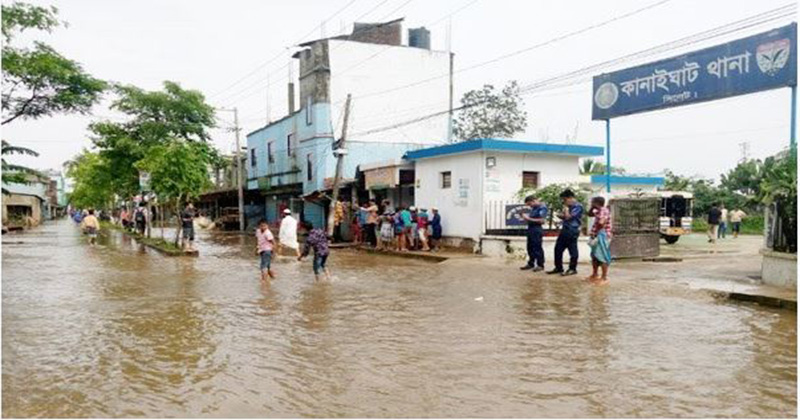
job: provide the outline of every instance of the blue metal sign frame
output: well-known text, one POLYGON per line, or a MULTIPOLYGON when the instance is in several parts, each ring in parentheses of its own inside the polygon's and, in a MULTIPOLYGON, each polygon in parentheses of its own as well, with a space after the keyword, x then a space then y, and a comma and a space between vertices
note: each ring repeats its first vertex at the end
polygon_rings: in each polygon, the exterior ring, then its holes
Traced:
POLYGON ((797 86, 797 23, 792 24, 745 38, 671 58, 593 77, 593 120, 606 120, 619 116, 718 99, 789 86, 797 86))

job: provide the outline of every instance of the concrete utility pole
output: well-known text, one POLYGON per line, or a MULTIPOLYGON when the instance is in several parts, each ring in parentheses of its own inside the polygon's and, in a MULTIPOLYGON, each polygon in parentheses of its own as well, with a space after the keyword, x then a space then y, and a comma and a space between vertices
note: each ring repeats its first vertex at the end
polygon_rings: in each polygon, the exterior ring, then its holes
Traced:
POLYGON ((241 130, 239 126, 238 115, 238 110, 235 106, 234 108, 218 108, 219 111, 233 112, 234 116, 235 145, 236 151, 234 159, 236 160, 235 164, 238 193, 238 207, 240 231, 245 231, 244 207, 243 186, 241 158, 240 133, 241 130))
POLYGON ((238 207, 240 231, 245 231, 243 186, 241 158, 240 133, 240 130, 238 118, 238 110, 235 106, 233 109, 235 130, 236 148, 236 155, 235 153, 236 162, 238 195, 238 207))
POLYGON ((453 113, 454 107, 454 85, 453 81, 454 71, 454 54, 452 51, 452 19, 449 19, 447 29, 447 49, 449 57, 449 99, 448 122, 447 143, 453 143, 453 121, 454 117, 453 113))
POLYGON ((339 195, 339 185, 343 169, 343 160, 346 153, 345 145, 347 136, 348 125, 351 102, 351 94, 348 94, 346 101, 343 125, 341 138, 334 153, 337 158, 337 162, 332 189, 332 198, 329 210, 328 219, 327 232, 328 236, 332 236, 334 232, 334 218, 336 205, 339 195))

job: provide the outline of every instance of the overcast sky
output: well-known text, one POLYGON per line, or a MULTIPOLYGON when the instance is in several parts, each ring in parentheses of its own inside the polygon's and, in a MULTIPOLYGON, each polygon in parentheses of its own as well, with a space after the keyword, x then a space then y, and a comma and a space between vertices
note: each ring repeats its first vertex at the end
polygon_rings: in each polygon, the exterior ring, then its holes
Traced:
MULTIPOLYGON (((354 20, 377 21, 405 17, 405 28, 426 25, 431 29, 433 49, 445 49, 448 20, 452 21, 452 48, 456 55, 456 70, 543 42, 658 2, 641 0, 597 1, 402 0, 190 1, 160 0, 113 1, 101 0, 35 1, 31 3, 57 6, 69 27, 36 36, 70 58, 79 61, 93 76, 154 90, 166 79, 205 93, 214 106, 238 106, 245 133, 265 124, 267 78, 270 73, 273 120, 285 114, 286 48, 302 40, 349 31, 354 20), (321 28, 319 24, 339 12, 321 28)), ((624 167, 631 173, 660 173, 666 168, 687 175, 696 174, 716 179, 743 156, 739 144, 747 141, 751 157, 762 158, 777 152, 789 144, 790 90, 786 88, 712 102, 612 119, 612 164, 624 167)), ((668 42, 785 5, 791 0, 729 1, 672 0, 639 14, 477 69, 458 73, 455 79, 456 99, 464 92, 486 83, 503 84, 514 78, 524 85, 668 42)), ((588 81, 524 97, 530 126, 521 139, 562 143, 577 130, 577 144, 605 145, 605 128, 602 122, 591 120, 592 88, 588 81)), ((93 116, 60 116, 38 120, 18 120, 2 128, 4 140, 40 151, 39 158, 13 158, 18 162, 41 168, 59 168, 63 162, 91 145, 86 130, 88 122, 116 115, 103 105, 95 108, 93 116)), ((741 32, 619 66, 623 68, 757 33, 797 20, 793 16, 741 32)), ((213 131, 215 144, 223 150, 232 150, 233 134, 221 128, 213 131)), ((222 126, 232 119, 232 115, 220 114, 222 126)))

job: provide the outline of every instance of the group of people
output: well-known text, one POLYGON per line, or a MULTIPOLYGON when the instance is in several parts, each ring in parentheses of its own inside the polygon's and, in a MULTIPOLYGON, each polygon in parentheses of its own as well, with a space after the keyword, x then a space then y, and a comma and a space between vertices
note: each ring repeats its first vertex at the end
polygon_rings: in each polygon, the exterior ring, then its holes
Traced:
MULTIPOLYGON (((316 280, 320 280, 323 273, 329 281, 330 273, 326 265, 329 254, 329 240, 325 231, 319 227, 315 228, 311 222, 305 222, 305 227, 309 232, 301 251, 297 236, 298 222, 292 215, 291 210, 284 208, 279 232, 279 242, 276 250, 280 253, 291 253, 300 261, 309 255, 312 248, 314 252, 313 269, 316 280)), ((256 247, 255 251, 260 260, 261 281, 265 282, 276 277, 271 267, 273 258, 273 254, 276 247, 275 238, 270 229, 266 219, 261 219, 255 232, 256 242, 256 247)))
POLYGON ((412 250, 432 251, 437 249, 442 236, 442 226, 441 215, 436 207, 432 207, 430 212, 425 208, 417 208, 413 206, 393 208, 389 200, 384 200, 379 208, 375 200, 369 200, 366 204, 357 207, 351 223, 351 228, 355 243, 366 244, 378 250, 394 250, 402 252, 412 250))
POLYGON ((711 208, 708 213, 707 217, 708 229, 708 243, 716 243, 717 239, 726 239, 728 225, 730 224, 734 238, 738 238, 741 228, 742 220, 748 215, 738 207, 729 213, 724 204, 720 203, 713 203, 711 208))
MULTIPOLYGON (((546 273, 552 275, 570 276, 577 274, 577 268, 579 253, 578 244, 584 211, 583 205, 578 201, 573 191, 568 189, 559 194, 563 204, 562 211, 556 215, 562 220, 561 229, 554 248, 554 268, 546 273), (563 260, 564 251, 568 251, 570 256, 568 269, 564 271, 563 260)), ((596 197, 591 200, 591 208, 588 215, 594 219, 591 227, 589 244, 591 253, 593 272, 586 280, 594 284, 603 285, 608 284, 608 270, 611 262, 610 243, 612 232, 612 225, 610 212, 603 197, 596 197)), ((548 207, 533 195, 525 198, 525 203, 528 208, 521 216, 527 223, 527 243, 528 263, 520 269, 537 272, 545 270, 545 256, 543 248, 543 240, 544 226, 548 217, 548 207)))
POLYGON ((148 211, 146 203, 142 202, 131 211, 128 211, 127 208, 121 208, 119 212, 119 221, 123 228, 129 231, 144 235, 146 230, 148 215, 148 211))

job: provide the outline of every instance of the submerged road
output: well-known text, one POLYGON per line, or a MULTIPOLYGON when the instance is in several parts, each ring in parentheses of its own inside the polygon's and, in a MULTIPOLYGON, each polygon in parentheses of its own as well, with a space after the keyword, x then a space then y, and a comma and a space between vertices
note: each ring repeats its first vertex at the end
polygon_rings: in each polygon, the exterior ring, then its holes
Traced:
POLYGON ((97 248, 89 248, 73 223, 63 220, 24 233, 4 235, 2 251, 2 416, 7 417, 170 417, 294 417, 299 416, 354 417, 796 417, 797 313, 715 300, 703 293, 665 284, 621 281, 604 288, 589 287, 578 279, 536 279, 503 262, 480 259, 452 260, 437 264, 336 249, 330 260, 334 281, 314 283, 310 263, 279 258, 274 267, 280 278, 268 286, 260 285, 252 238, 233 234, 199 232, 200 258, 167 258, 142 247, 117 232, 106 232, 97 248))

